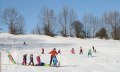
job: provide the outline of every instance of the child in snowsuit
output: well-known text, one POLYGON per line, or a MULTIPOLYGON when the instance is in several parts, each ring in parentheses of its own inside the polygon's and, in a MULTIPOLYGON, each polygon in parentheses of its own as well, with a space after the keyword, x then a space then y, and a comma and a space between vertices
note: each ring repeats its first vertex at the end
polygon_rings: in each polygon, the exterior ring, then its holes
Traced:
POLYGON ((27 64, 26 60, 27 62, 27 54, 24 54, 23 56, 23 60, 22 65, 26 65, 27 64))
POLYGON ((71 50, 71 54, 75 54, 75 51, 73 47, 71 50))
POLYGON ((25 42, 22 44, 26 46, 26 43, 25 42))
POLYGON ((90 55, 92 59, 92 52, 90 48, 88 51, 88 58, 90 55))
POLYGON ((43 62, 41 62, 40 56, 35 57, 37 58, 37 64, 35 65, 40 66, 44 66, 46 64, 43 62))
POLYGON ((95 50, 94 46, 92 46, 94 54, 95 52, 96 54, 96 48, 95 50))
POLYGON ((33 65, 34 65, 33 56, 33 54, 30 55, 30 60, 29 65, 33 65), (33 64, 31 64, 31 63, 32 63, 33 64))
POLYGON ((58 61, 56 56, 55 55, 52 59, 53 63, 53 66, 57 66, 58 61))
POLYGON ((40 56, 35 57, 37 58, 37 65, 41 65, 40 64, 41 61, 40 56))
POLYGON ((44 48, 42 48, 42 53, 40 54, 44 54, 44 48))
POLYGON ((83 54, 83 50, 81 46, 80 48, 80 50, 79 54, 83 54))
POLYGON ((60 48, 58 51, 58 54, 61 54, 60 48))
POLYGON ((52 61, 53 57, 54 57, 59 53, 56 52, 56 48, 55 48, 50 52, 48 53, 51 54, 50 62, 50 66, 51 66, 53 59, 52 61))

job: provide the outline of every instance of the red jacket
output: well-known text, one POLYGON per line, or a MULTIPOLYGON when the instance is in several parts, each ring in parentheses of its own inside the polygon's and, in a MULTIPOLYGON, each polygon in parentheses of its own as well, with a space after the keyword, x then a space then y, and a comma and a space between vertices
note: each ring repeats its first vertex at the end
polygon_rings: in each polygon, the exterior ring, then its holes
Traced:
POLYGON ((48 54, 51 54, 51 57, 53 57, 57 55, 58 53, 54 50, 53 50, 48 54))

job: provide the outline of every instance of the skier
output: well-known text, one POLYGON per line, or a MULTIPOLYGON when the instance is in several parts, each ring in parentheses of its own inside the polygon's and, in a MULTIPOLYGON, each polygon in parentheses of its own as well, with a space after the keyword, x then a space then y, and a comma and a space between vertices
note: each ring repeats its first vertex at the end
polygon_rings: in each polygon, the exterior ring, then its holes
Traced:
POLYGON ((26 43, 25 42, 22 44, 26 46, 26 43))
POLYGON ((94 46, 92 46, 94 54, 95 52, 96 54, 96 48, 95 50, 94 46))
POLYGON ((55 48, 50 52, 48 53, 51 54, 50 62, 50 66, 51 66, 53 57, 54 57, 59 53, 56 52, 56 48, 55 48))
POLYGON ((22 65, 26 65, 27 64, 26 60, 27 62, 27 54, 24 54, 23 56, 23 60, 22 65))
POLYGON ((75 51, 73 47, 71 50, 71 54, 75 54, 75 51))
POLYGON ((90 48, 88 51, 88 58, 90 55, 92 59, 92 52, 90 48))
POLYGON ((60 48, 58 51, 59 54, 61 54, 60 48))
POLYGON ((44 48, 42 48, 42 53, 40 54, 44 54, 44 48))
POLYGON ((30 54, 30 60, 29 65, 33 65, 34 65, 33 56, 33 54, 30 54), (32 63, 33 64, 31 64, 31 63, 32 63))
POLYGON ((83 54, 83 50, 81 46, 80 48, 80 50, 79 54, 83 54))
POLYGON ((92 46, 93 50, 94 53, 94 48, 95 50, 94 46, 92 46))
POLYGON ((54 65, 56 68, 58 61, 56 56, 55 55, 52 59, 53 63, 53 67, 54 65))

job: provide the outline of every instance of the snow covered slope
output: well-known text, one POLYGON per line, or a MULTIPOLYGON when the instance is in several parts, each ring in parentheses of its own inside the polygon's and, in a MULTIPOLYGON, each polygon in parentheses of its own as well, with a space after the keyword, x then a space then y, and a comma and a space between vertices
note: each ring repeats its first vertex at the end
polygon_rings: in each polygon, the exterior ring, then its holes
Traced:
POLYGON ((83 39, 68 37, 67 38, 58 36, 56 37, 51 37, 43 35, 13 35, 6 33, 0 33, 0 47, 2 63, 2 72, 120 72, 120 41, 116 40, 106 40, 102 39, 102 40, 94 38, 95 39, 83 39), (41 57, 42 62, 44 62, 49 65, 50 55, 48 54, 53 48, 60 49, 62 54, 58 54, 57 57, 60 62, 61 67, 55 67, 37 66, 23 66, 21 65, 23 54, 27 53, 27 62, 29 62, 29 57, 32 52, 34 56, 34 61, 36 65, 36 56, 40 55, 41 57), (97 53, 93 53, 93 57, 92 58, 88 58, 87 53, 90 48, 92 49, 92 46, 96 47, 97 53), (8 58, 8 53, 5 51, 10 51, 10 52, 17 63, 18 64, 12 64, 8 58), (80 46, 83 47, 83 55, 81 55, 79 54, 80 46), (70 54, 71 47, 72 48, 74 48, 76 53, 77 54, 70 54), (41 54, 41 48, 44 48, 45 50, 45 54, 41 54), (24 43, 22 42, 26 42, 26 46, 22 44, 24 43))

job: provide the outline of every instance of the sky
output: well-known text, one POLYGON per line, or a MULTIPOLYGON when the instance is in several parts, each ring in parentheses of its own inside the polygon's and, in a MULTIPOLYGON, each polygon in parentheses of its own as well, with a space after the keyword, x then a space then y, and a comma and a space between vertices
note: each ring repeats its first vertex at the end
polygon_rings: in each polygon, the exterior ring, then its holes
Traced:
MULTIPOLYGON (((21 14, 25 19, 26 29, 26 33, 31 33, 32 30, 39 21, 38 19, 39 19, 38 17, 40 13, 41 8, 46 7, 50 8, 48 9, 53 9, 56 15, 57 15, 62 8, 63 6, 67 6, 68 8, 72 8, 76 10, 78 17, 79 20, 82 20, 82 16, 85 14, 92 14, 99 17, 103 15, 102 14, 106 11, 116 11, 120 12, 120 0, 0 0, 0 9, 1 11, 5 9, 6 8, 16 8, 20 15, 21 14)), ((0 28, 4 29, 1 31, 5 32, 9 31, 7 29, 7 25, 2 25, 4 24, 0 23, 0 28)))

